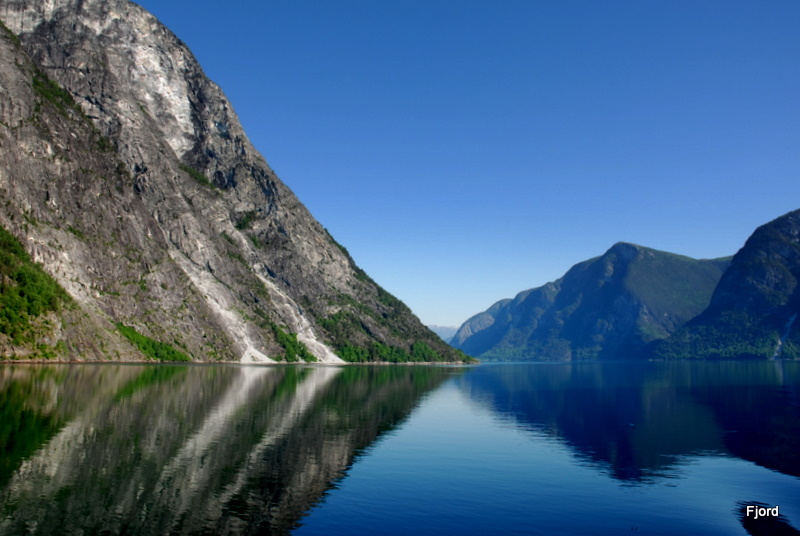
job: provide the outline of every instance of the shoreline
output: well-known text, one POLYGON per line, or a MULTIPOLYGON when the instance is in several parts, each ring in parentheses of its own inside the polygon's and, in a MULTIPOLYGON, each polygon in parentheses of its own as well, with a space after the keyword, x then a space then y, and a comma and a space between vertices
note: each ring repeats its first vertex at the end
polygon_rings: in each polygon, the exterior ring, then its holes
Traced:
POLYGON ((73 360, 69 361, 61 360, 0 360, 0 366, 7 365, 28 365, 32 366, 43 365, 151 365, 186 366, 228 365, 243 366, 321 366, 325 367, 346 366, 411 366, 415 365, 428 366, 473 366, 481 364, 480 362, 471 363, 459 361, 425 362, 347 362, 335 363, 313 362, 278 362, 244 363, 236 361, 217 361, 213 362, 199 361, 183 361, 165 362, 142 360, 108 360, 86 361, 73 360))

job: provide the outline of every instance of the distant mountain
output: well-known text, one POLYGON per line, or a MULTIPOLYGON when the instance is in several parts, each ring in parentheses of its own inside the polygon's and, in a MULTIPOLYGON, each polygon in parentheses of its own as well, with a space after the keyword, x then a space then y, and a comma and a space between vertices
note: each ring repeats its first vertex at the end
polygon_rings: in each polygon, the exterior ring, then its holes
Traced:
POLYGON ((662 358, 692 357, 696 358, 773 357, 800 358, 800 323, 796 322, 800 307, 800 210, 795 210, 758 228, 734 257, 721 279, 713 294, 708 308, 665 341, 655 343, 649 348, 651 357, 662 358))
POLYGON ((458 327, 454 326, 450 326, 428 325, 427 327, 432 331, 438 335, 443 341, 449 343, 458 330, 458 327))
POLYGON ((486 311, 472 317, 460 327, 450 344, 469 354, 486 360, 566 360, 629 357, 653 340, 664 338, 706 308, 718 281, 731 259, 698 260, 627 243, 617 243, 601 256, 576 264, 559 280, 519 293, 515 298, 499 301, 486 311))

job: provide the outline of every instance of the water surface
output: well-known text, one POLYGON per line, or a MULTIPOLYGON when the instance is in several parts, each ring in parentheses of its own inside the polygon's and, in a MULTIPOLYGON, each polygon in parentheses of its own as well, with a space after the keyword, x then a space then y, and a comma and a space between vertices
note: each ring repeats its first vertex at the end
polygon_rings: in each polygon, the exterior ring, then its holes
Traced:
POLYGON ((431 394, 396 432, 379 443, 352 468, 347 479, 304 519, 298 535, 357 532, 388 534, 747 534, 740 511, 746 504, 780 505, 781 522, 800 526, 800 363, 781 362, 683 363, 617 363, 481 365, 453 378, 431 394))
POLYGON ((279 367, 122 365, 0 366, 0 534, 224 534, 286 534, 301 516, 342 475, 357 453, 406 418, 422 394, 442 383, 448 370, 430 367, 279 367))
POLYGON ((780 362, 519 364, 470 367, 283 367, 103 365, 0 366, 0 534, 478 534, 743 534, 764 532, 741 512, 747 504, 780 505, 782 528, 800 527, 800 363, 780 362))

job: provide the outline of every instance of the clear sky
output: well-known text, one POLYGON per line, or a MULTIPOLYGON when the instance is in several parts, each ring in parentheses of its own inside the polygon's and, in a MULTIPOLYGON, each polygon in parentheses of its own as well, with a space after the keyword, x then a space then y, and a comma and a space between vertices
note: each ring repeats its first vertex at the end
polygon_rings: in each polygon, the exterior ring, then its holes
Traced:
POLYGON ((406 302, 426 324, 457 325, 498 300, 561 277, 574 263, 599 255, 619 240, 699 258, 733 255, 756 227, 800 206, 800 1, 794 0, 546 0, 344 0, 212 1, 142 0, 137 3, 151 11, 192 49, 209 77, 223 87, 251 139, 283 181, 379 284, 406 302))

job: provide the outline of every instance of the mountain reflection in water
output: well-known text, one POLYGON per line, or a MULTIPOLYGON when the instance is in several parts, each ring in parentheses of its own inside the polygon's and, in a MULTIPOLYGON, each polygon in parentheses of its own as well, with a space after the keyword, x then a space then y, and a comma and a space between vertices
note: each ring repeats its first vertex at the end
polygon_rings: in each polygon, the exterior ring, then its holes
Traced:
POLYGON ((288 533, 302 515, 342 476, 358 452, 404 420, 423 396, 455 371, 437 367, 281 367, 122 365, 0 366, 0 534, 136 533, 140 534, 187 533, 288 533))
POLYGON ((675 474, 674 468, 689 456, 713 454, 737 457, 792 476, 800 476, 800 363, 780 361, 720 362, 501 364, 481 366, 458 379, 459 388, 473 400, 516 423, 518 427, 557 438, 581 460, 628 484, 646 483, 675 474))

